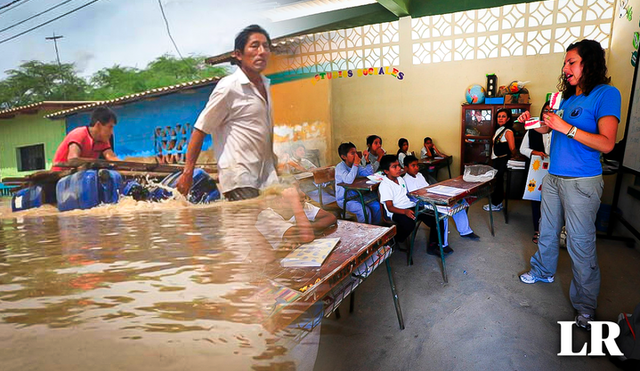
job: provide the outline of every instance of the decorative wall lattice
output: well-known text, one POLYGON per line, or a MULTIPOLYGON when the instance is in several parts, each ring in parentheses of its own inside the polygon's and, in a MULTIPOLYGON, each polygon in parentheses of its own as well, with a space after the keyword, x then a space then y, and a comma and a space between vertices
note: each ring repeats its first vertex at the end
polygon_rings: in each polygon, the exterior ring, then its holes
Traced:
POLYGON ((541 54, 562 53, 570 43, 583 38, 595 39, 601 43, 604 48, 608 48, 614 14, 614 0, 563 0, 559 1, 548 1, 511 5, 495 8, 470 11, 412 19, 413 63, 420 64, 541 54))
MULTIPOLYGON (((554 53, 562 53, 570 43, 583 38, 595 39, 608 49, 615 7, 615 0, 554 0, 519 4, 426 17, 411 20, 411 40, 403 40, 402 45, 411 45, 413 64, 421 64, 554 53)), ((301 36, 287 41, 276 47, 275 53, 281 56, 277 70, 292 74, 315 73, 400 65, 400 25, 398 21, 301 36)))
POLYGON ((154 138, 156 157, 160 163, 175 164, 180 163, 184 163, 186 156, 188 141, 192 132, 192 126, 188 123, 184 124, 175 124, 174 126, 156 127, 154 133, 154 138))
POLYGON ((305 35, 291 40, 277 47, 276 53, 283 56, 277 70, 295 73, 314 73, 374 67, 393 66, 399 65, 399 42, 398 21, 327 32, 305 35))

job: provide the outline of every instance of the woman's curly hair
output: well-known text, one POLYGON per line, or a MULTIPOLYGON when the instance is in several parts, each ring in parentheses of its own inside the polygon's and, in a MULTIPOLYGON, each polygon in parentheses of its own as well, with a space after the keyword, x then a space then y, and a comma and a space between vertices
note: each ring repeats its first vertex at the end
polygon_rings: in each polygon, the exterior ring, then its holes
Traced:
MULTIPOLYGON (((609 84, 611 80, 607 75, 607 69, 605 59, 605 52, 598 41, 585 39, 572 44, 565 50, 568 52, 573 49, 577 49, 578 54, 582 59, 582 74, 579 83, 586 97, 597 85, 604 84, 609 84)), ((559 78, 559 82, 557 86, 558 90, 562 92, 564 99, 576 94, 576 86, 573 86, 568 83, 563 72, 559 78)))

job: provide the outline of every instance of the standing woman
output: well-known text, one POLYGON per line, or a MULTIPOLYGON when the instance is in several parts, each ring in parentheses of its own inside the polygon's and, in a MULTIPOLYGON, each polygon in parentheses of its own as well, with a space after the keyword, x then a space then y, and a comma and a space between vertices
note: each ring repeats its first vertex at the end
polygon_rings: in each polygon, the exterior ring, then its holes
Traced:
MULTIPOLYGON (((551 161, 549 173, 543 180, 540 231, 538 250, 531 258, 531 270, 519 276, 522 282, 530 284, 537 282, 553 283, 557 267, 559 247, 559 236, 563 225, 566 225, 568 237, 567 248, 571 258, 573 277, 570 286, 570 299, 577 312, 576 325, 590 330, 590 323, 594 318, 600 286, 600 274, 596 252, 596 236, 595 221, 603 188, 602 169, 599 155, 610 152, 614 147, 618 124, 620 120, 621 96, 619 90, 609 85, 604 51, 597 41, 583 40, 570 45, 567 50, 558 87, 563 97, 560 108, 563 112, 562 117, 550 112, 543 115, 545 126, 535 130, 543 133, 553 130, 550 153, 551 161)), ((527 120, 531 115, 526 111, 519 120, 527 120)))
POLYGON ((510 109, 503 108, 497 111, 496 120, 499 127, 496 131, 493 138, 492 159, 492 166, 497 170, 495 188, 491 196, 491 204, 487 204, 483 206, 484 211, 489 211, 490 206, 492 211, 500 211, 502 208, 502 202, 504 198, 504 175, 507 169, 507 163, 511 155, 516 156, 515 136, 512 130, 513 124, 512 114, 510 109))

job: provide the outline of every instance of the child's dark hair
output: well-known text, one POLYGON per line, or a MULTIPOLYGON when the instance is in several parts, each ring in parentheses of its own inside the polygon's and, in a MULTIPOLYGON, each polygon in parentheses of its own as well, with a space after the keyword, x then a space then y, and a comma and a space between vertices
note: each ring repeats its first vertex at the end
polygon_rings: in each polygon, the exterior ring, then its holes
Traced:
POLYGON ((356 148, 356 146, 351 142, 344 142, 346 143, 341 143, 338 149, 339 156, 342 158, 342 156, 346 156, 352 148, 356 148))
POLYGON ((102 106, 95 109, 92 113, 89 126, 93 127, 98 121, 103 124, 107 124, 109 121, 113 121, 115 125, 117 122, 117 117, 114 111, 109 108, 105 106, 102 106))
POLYGON ((366 142, 367 146, 370 147, 373 143, 376 140, 374 139, 379 139, 381 144, 382 144, 382 140, 380 136, 376 135, 371 135, 367 137, 366 142))
POLYGON ((409 155, 404 158, 404 163, 405 167, 409 166, 409 164, 413 162, 418 161, 418 158, 412 155, 409 155))
POLYGON ((424 142, 426 145, 427 141, 431 141, 433 142, 432 138, 430 137, 426 137, 424 138, 424 142))
POLYGON ((398 149, 397 154, 398 156, 402 151, 403 153, 402 148, 405 143, 406 144, 408 145, 408 140, 405 138, 400 138, 398 142, 399 151, 398 149))
POLYGON ((385 170, 389 170, 391 164, 398 161, 397 156, 393 155, 384 155, 380 160, 380 170, 384 171, 385 170))
POLYGON ((543 105, 539 116, 541 121, 543 120, 543 116, 546 108, 547 110, 550 106, 550 101, 546 101, 543 105))

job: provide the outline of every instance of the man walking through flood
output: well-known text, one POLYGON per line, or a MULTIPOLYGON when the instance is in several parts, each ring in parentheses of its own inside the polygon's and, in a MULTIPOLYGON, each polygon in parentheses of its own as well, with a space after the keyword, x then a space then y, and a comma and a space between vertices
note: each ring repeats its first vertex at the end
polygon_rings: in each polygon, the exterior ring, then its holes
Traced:
POLYGON ((212 134, 214 151, 217 161, 220 188, 226 199, 231 201, 254 198, 259 195, 259 190, 278 181, 276 170, 277 161, 273 149, 273 128, 271 110, 271 97, 269 91, 269 80, 261 74, 266 68, 270 53, 271 40, 267 32, 258 25, 252 25, 247 27, 238 34, 235 40, 232 64, 240 65, 236 72, 220 80, 214 89, 205 108, 198 117, 188 146, 184 170, 177 184, 177 190, 186 196, 191 187, 194 167, 202 148, 203 141, 207 134, 212 134))

